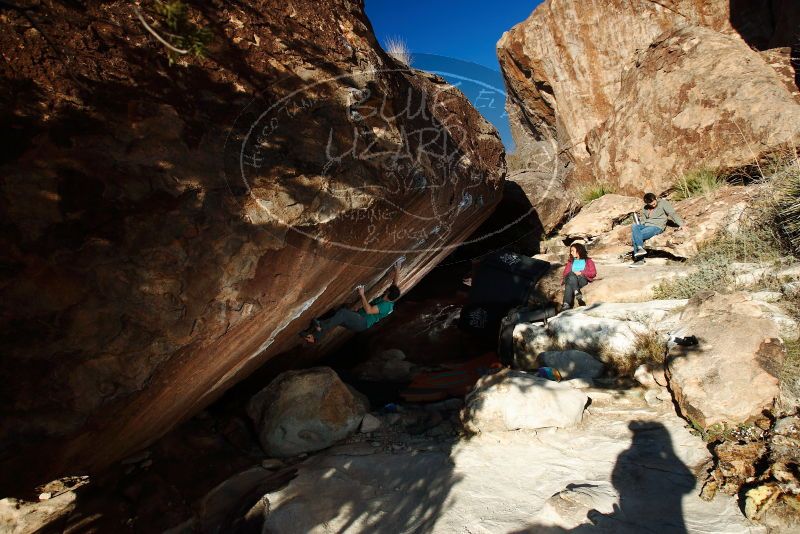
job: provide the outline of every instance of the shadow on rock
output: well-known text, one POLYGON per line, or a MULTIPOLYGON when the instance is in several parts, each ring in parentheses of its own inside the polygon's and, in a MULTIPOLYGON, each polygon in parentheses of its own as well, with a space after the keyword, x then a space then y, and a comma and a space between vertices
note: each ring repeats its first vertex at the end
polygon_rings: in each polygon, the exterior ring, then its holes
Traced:
POLYGON ((603 532, 626 533, 654 532, 676 534, 688 532, 683 515, 682 498, 695 488, 696 482, 692 473, 674 452, 669 432, 661 423, 634 421, 628 425, 634 436, 630 447, 620 454, 611 475, 612 488, 601 482, 596 484, 570 484, 562 491, 552 496, 545 505, 542 514, 546 524, 536 524, 515 533, 564 533, 603 532), (610 496, 617 494, 617 502, 610 502, 610 496))
POLYGON ((449 457, 449 446, 442 444, 435 450, 416 450, 412 447, 396 450, 372 453, 373 444, 363 443, 336 447, 327 454, 314 457, 300 469, 298 477, 282 491, 268 495, 271 510, 264 523, 263 533, 348 532, 364 532, 394 534, 400 532, 431 532, 441 514, 450 491, 459 481, 460 477, 454 475, 452 462, 449 457))

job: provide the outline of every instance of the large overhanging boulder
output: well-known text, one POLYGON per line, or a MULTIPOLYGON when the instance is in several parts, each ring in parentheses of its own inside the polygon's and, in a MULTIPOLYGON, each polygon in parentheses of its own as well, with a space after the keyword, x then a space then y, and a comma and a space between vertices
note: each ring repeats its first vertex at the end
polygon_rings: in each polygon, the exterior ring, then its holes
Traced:
MULTIPOLYGON (((0 161, 0 223, 3 227, 0 284, 3 400, 0 416, 0 469, 21 484, 58 474, 100 468, 144 446, 215 399, 265 361, 297 344, 309 319, 347 301, 356 283, 366 283, 372 297, 389 283, 385 274, 400 253, 408 257, 400 285, 406 290, 484 221, 500 198, 505 167, 500 137, 459 91, 440 78, 403 68, 381 50, 359 3, 340 0, 282 2, 247 0, 189 8, 190 21, 211 34, 205 57, 172 54, 142 25, 133 3, 118 1, 82 4, 62 1, 18 11, 3 7, 0 46, 14 60, 1 63, 2 131, 13 133, 0 161)), ((166 29, 153 5, 143 1, 140 14, 157 33, 166 29)), ((306 358, 320 357, 324 345, 306 358)))

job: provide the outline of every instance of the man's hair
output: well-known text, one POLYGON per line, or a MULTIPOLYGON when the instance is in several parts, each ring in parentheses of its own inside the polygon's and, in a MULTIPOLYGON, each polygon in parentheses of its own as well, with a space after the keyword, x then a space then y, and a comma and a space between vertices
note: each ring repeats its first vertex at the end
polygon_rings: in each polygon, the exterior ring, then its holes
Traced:
POLYGON ((578 254, 579 259, 587 259, 588 255, 587 251, 585 247, 582 243, 575 243, 571 244, 570 248, 574 247, 576 250, 578 254))
POLYGON ((387 290, 385 294, 386 299, 390 301, 396 301, 400 297, 401 293, 399 287, 396 285, 392 284, 387 290))
POLYGON ((656 195, 650 192, 649 192, 644 195, 643 199, 645 203, 649 204, 656 200, 656 195))

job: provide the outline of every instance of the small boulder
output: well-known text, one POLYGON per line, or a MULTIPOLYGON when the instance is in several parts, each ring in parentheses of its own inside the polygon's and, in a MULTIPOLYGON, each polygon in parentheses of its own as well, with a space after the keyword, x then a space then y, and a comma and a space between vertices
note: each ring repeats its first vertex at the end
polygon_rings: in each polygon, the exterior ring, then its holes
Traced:
POLYGON ((800 281, 795 281, 793 282, 787 282, 782 285, 781 288, 782 293, 788 297, 793 297, 800 296, 800 281))
POLYGON ((562 313, 548 321, 547 325, 521 323, 514 328, 515 357, 523 361, 533 359, 543 352, 562 347, 595 353, 602 349, 604 356, 626 358, 634 352, 638 334, 648 333, 648 329, 640 322, 593 317, 576 310, 562 313))
POLYGON ((653 388, 666 387, 667 383, 664 371, 663 365, 647 364, 643 364, 638 366, 633 375, 639 384, 647 388, 653 388))
POLYGON ((465 407, 462 413, 462 420, 467 430, 474 433, 555 427, 566 428, 580 423, 588 398, 583 392, 568 385, 552 381, 519 371, 505 370, 481 378, 467 398, 465 407))
POLYGON ((591 238, 609 231, 618 223, 627 217, 633 212, 642 207, 642 202, 639 198, 624 196, 616 194, 607 194, 589 203, 573 218, 562 227, 560 234, 565 236, 569 240, 591 238))
POLYGON ((373 432, 379 429, 382 425, 381 420, 373 415, 368 413, 363 418, 359 429, 361 433, 368 433, 373 432))
POLYGON ((583 378, 594 378, 598 377, 603 373, 604 365, 593 356, 585 352, 578 350, 566 350, 562 351, 546 351, 540 354, 537 359, 540 366, 556 368, 564 379, 583 378))
POLYGON ((234 512, 244 504, 255 504, 259 500, 252 497, 252 492, 262 483, 274 476, 274 472, 261 466, 255 466, 238 473, 223 481, 209 491, 200 502, 198 516, 201 532, 219 532, 224 530, 226 523, 234 512))
MULTIPOLYGON (((653 300, 654 292, 660 285, 689 275, 696 271, 697 267, 671 262, 657 258, 650 258, 644 266, 637 266, 632 263, 597 265, 598 274, 596 279, 582 290, 586 303, 590 305, 607 302, 622 303, 641 303, 653 300)), ((642 313, 647 313, 646 308, 642 313)))
POLYGON ((752 421, 762 416, 762 412, 771 408, 775 399, 779 394, 779 376, 785 354, 785 348, 779 338, 779 327, 745 292, 726 295, 709 292, 702 292, 693 297, 681 315, 683 331, 698 338, 700 345, 688 347, 675 346, 670 349, 667 371, 670 387, 683 415, 703 429, 715 424, 729 423, 734 425, 752 421))
POLYGON ((794 415, 778 419, 773 428, 770 440, 770 455, 771 471, 782 491, 788 494, 800 495, 800 474, 797 468, 800 463, 800 416, 794 415))
POLYGON ((357 398, 333 370, 327 367, 318 367, 304 370, 290 371, 281 374, 249 401, 247 412, 254 422, 263 448, 270 455, 276 457, 288 457, 325 448, 350 435, 358 429, 367 410, 361 399, 357 398))
POLYGON ((414 364, 406 360, 406 355, 402 350, 396 349, 388 349, 374 355, 364 362, 356 366, 352 371, 355 377, 365 381, 388 382, 405 382, 410 381, 414 370, 414 364))
POLYGON ((550 497, 545 503, 537 519, 541 522, 543 527, 560 527, 560 529, 575 529, 585 525, 590 527, 592 525, 589 518, 593 510, 601 514, 610 514, 614 512, 614 506, 619 502, 619 495, 611 483, 592 481, 587 480, 569 484, 567 488, 550 497))
POLYGON ((589 378, 574 378, 576 379, 563 380, 562 383, 570 386, 575 389, 586 389, 593 388, 595 384, 593 380, 589 378))

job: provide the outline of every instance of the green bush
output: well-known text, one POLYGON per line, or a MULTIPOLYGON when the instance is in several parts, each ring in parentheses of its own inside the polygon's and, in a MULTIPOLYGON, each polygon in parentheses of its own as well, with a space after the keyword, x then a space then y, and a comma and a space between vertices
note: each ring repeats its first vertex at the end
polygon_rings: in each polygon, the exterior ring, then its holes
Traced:
POLYGON ((578 190, 578 197, 584 205, 607 194, 615 193, 616 191, 614 187, 608 184, 600 183, 596 183, 592 184, 589 184, 578 190))
POLYGON ((725 184, 725 180, 713 170, 705 168, 692 171, 680 178, 677 184, 677 188, 672 196, 674 200, 678 201, 693 197, 706 195, 720 188, 725 184))

